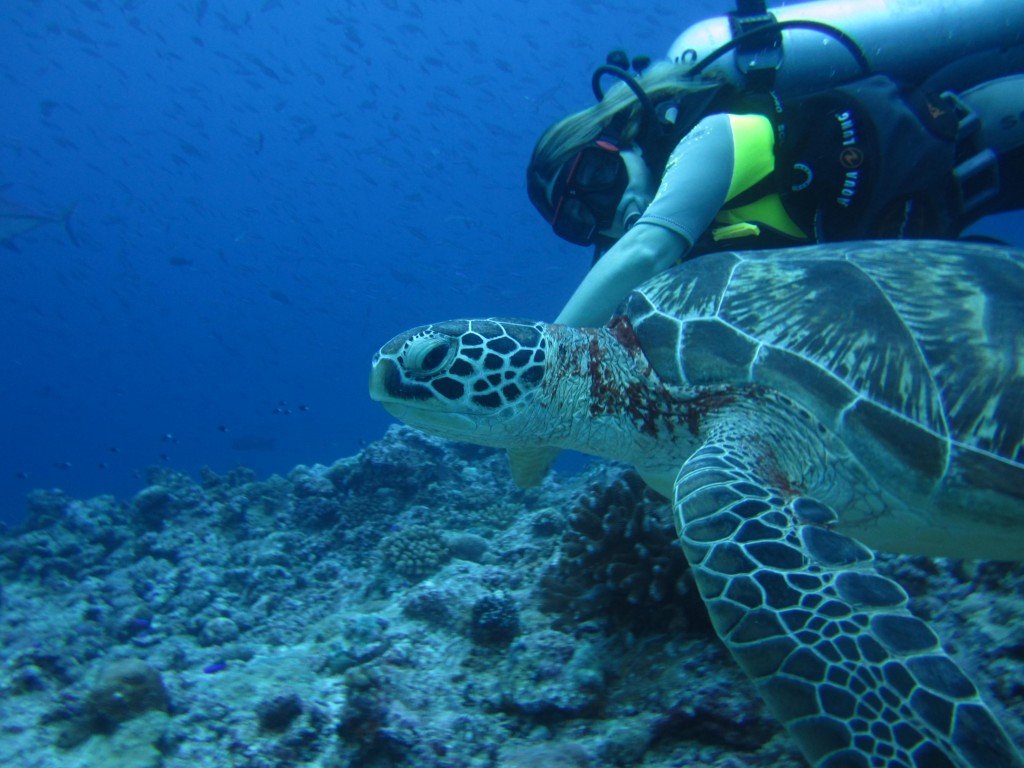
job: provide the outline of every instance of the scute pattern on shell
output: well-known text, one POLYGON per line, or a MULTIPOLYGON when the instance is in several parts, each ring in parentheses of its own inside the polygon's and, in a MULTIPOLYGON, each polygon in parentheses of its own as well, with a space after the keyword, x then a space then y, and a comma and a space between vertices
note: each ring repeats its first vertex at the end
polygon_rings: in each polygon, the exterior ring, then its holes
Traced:
POLYGON ((834 245, 774 251, 709 254, 651 280, 625 305, 648 356, 663 379, 688 381, 684 331, 676 338, 665 329, 667 319, 681 326, 701 318, 716 319, 757 348, 750 371, 763 364, 771 385, 800 389, 807 378, 828 379, 834 403, 835 389, 846 390, 843 408, 819 416, 832 425, 849 418, 874 439, 879 439, 893 418, 931 436, 921 438, 930 458, 919 467, 926 474, 942 473, 964 451, 982 452, 1019 465, 1024 464, 1024 357, 1019 330, 1024 324, 1024 259, 1013 249, 961 242, 883 241, 852 244, 845 251, 834 245), (905 258, 907 254, 924 250, 930 268, 921 270, 921 260, 905 258), (963 343, 976 337, 988 340, 984 345, 963 343), (683 349, 664 349, 664 343, 679 343, 683 349), (666 371, 667 360, 673 360, 677 370, 666 371))

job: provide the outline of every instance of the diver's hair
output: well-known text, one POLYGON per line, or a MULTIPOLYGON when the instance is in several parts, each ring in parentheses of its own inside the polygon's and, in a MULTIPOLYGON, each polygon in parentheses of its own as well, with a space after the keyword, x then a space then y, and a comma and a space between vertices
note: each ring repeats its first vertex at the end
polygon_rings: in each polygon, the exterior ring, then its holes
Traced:
MULTIPOLYGON (((528 190, 535 205, 549 220, 552 214, 545 189, 564 163, 585 146, 598 138, 616 116, 625 111, 628 117, 618 136, 625 143, 630 143, 636 138, 642 124, 643 110, 636 95, 626 84, 620 81, 609 89, 602 100, 555 123, 542 134, 535 147, 528 168, 528 190)), ((655 103, 666 98, 683 92, 704 90, 717 84, 711 79, 698 80, 685 76, 692 65, 666 61, 654 64, 636 79, 640 86, 655 103)))

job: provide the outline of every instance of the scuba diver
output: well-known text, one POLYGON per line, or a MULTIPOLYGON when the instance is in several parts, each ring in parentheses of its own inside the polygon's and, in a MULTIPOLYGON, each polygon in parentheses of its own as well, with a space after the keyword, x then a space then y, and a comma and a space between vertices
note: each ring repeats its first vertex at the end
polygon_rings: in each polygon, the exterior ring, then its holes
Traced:
MULTIPOLYGON (((889 0, 879 34, 911 29, 937 37, 925 61, 920 55, 887 61, 885 75, 875 68, 850 34, 821 20, 798 18, 805 7, 825 19, 844 4, 825 2, 783 8, 789 18, 780 21, 759 1, 739 0, 740 9, 728 21, 733 38, 698 60, 693 49, 651 66, 615 53, 595 73, 592 85, 599 102, 550 126, 537 143, 526 174, 529 198, 559 236, 571 242, 595 247, 595 263, 554 322, 580 326, 602 326, 631 289, 681 260, 714 250, 759 248, 873 238, 954 238, 983 216, 1024 207, 1024 73, 1023 23, 992 26, 991 35, 969 38, 975 48, 960 67, 937 46, 949 31, 914 17, 922 4, 889 0), (800 45, 789 39, 789 67, 781 67, 784 31, 800 28, 824 37, 847 61, 821 66, 821 40, 805 45, 808 61, 800 68, 800 45), (733 70, 723 55, 734 50, 741 53, 733 70), (828 82, 845 65, 848 75, 839 85, 828 82), (605 76, 620 80, 604 94, 600 83, 605 76)), ((944 10, 970 12, 973 0, 949 0, 944 10)), ((902 47, 869 39, 876 54, 902 47)), ((1006 12, 1020 17, 1024 3, 1014 2, 1006 12)), ((861 18, 861 37, 872 35, 861 18)))

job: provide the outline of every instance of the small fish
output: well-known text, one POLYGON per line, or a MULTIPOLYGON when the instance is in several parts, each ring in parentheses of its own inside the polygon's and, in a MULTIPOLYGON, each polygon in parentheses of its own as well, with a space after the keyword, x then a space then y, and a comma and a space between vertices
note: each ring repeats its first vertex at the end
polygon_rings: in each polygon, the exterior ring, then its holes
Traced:
POLYGON ((0 244, 10 246, 16 237, 46 225, 57 223, 62 225, 69 239, 74 246, 79 248, 80 244, 70 226, 70 220, 76 206, 72 205, 62 213, 57 215, 44 214, 28 210, 23 207, 0 198, 0 244))
POLYGON ((213 674, 222 671, 227 668, 227 663, 224 661, 217 661, 205 666, 202 670, 204 674, 213 674))

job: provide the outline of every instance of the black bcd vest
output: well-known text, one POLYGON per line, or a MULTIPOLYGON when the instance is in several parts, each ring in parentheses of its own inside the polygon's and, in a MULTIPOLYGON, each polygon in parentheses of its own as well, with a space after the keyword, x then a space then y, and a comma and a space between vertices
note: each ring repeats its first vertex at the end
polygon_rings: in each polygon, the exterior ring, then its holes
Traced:
POLYGON ((818 242, 879 237, 952 236, 957 215, 952 172, 956 162, 957 119, 951 103, 902 87, 884 75, 875 75, 783 104, 781 118, 776 121, 776 187, 791 218, 818 242))
MULTIPOLYGON (((901 86, 885 75, 873 75, 804 96, 780 99, 773 94, 742 94, 725 86, 709 99, 704 113, 762 114, 770 119, 775 131, 775 172, 728 202, 728 208, 740 207, 777 191, 789 216, 814 242, 893 237, 953 236, 958 214, 951 174, 956 160, 957 119, 950 103, 901 86)), ((806 242, 761 225, 761 236, 715 244, 708 233, 695 245, 692 254, 735 247, 782 247, 806 242)), ((662 170, 670 152, 700 117, 640 144, 651 167, 662 170)))

